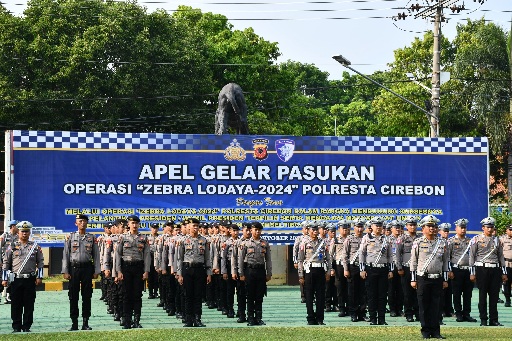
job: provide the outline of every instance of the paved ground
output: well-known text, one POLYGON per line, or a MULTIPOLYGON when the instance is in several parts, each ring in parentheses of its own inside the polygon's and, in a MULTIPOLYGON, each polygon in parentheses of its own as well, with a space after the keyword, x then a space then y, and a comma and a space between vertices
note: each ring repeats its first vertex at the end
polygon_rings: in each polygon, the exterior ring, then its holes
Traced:
MULTIPOLYGON (((300 303, 300 295, 297 287, 281 286, 283 287, 269 287, 268 294, 264 301, 264 309, 263 318, 268 326, 306 326, 306 320, 305 305, 300 303)), ((70 327, 69 310, 67 291, 45 291, 37 293, 35 313, 35 321, 32 327, 32 332, 46 332, 65 331, 70 327)), ((149 300, 144 292, 141 323, 144 328, 181 328, 183 324, 174 317, 168 317, 162 309, 156 307, 157 299, 149 300)), ((100 290, 95 290, 93 296, 92 316, 90 322, 91 327, 95 330, 119 330, 122 328, 106 312, 106 305, 99 300, 100 290)), ((235 319, 228 319, 215 310, 210 310, 205 307, 203 311, 203 321, 209 328, 230 327, 246 327, 246 324, 237 324, 235 319)), ((0 304, 0 334, 11 333, 10 309, 9 305, 0 304)), ((347 326, 356 325, 360 326, 369 325, 366 323, 352 323, 348 317, 341 318, 337 317, 337 313, 326 313, 326 326, 347 326)), ((512 328, 512 308, 505 308, 503 304, 498 305, 500 320, 506 327, 512 328)), ((387 317, 387 322, 392 326, 411 326, 415 325, 419 326, 419 322, 407 323, 403 317, 387 317)), ((457 323, 454 318, 445 318, 446 326, 442 327, 479 327, 479 323, 457 323)), ((473 302, 472 315, 478 319, 478 312, 476 299, 479 293, 475 290, 473 294, 473 302)))

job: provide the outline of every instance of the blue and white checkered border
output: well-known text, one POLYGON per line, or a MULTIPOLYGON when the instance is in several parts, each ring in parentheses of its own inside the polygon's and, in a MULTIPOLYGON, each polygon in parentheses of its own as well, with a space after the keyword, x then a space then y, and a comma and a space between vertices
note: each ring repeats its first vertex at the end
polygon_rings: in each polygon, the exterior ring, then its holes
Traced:
POLYGON ((210 150, 223 151, 235 138, 246 151, 253 150, 252 140, 256 138, 265 138, 269 140, 268 148, 269 152, 275 151, 275 140, 283 138, 295 141, 295 151, 320 152, 399 152, 415 153, 417 152, 434 153, 488 153, 488 141, 487 137, 449 138, 378 137, 333 137, 329 136, 317 137, 273 136, 251 136, 179 134, 149 133, 84 132, 54 131, 29 131, 13 130, 13 137, 14 148, 75 149, 122 150, 210 150))

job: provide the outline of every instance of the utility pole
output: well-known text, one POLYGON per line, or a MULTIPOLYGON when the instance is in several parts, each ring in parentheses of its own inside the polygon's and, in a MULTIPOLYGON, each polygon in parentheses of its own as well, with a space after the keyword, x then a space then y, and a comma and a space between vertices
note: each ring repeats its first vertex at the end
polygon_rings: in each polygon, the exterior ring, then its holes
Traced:
MULTIPOLYGON (((433 35, 434 40, 433 45, 432 85, 430 106, 427 107, 431 114, 431 122, 430 137, 439 137, 440 97, 441 73, 440 63, 441 45, 441 23, 447 21, 443 14, 443 9, 448 8, 454 13, 459 13, 466 9, 463 0, 461 5, 455 5, 461 0, 423 0, 424 5, 420 5, 419 3, 413 4, 407 9, 409 14, 402 12, 392 19, 397 20, 404 20, 411 15, 416 19, 420 18, 433 20, 434 24, 433 35), (412 13, 417 12, 416 15, 412 13)), ((482 5, 486 0, 473 0, 482 5)))

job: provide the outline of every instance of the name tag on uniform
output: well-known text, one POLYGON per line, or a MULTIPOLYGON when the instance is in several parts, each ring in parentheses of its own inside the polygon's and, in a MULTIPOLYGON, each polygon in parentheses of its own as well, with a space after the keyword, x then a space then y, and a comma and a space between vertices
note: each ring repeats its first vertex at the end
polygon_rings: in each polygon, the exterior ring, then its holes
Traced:
POLYGON ((254 253, 255 249, 254 251, 254 248, 248 248, 247 251, 247 253, 254 253))

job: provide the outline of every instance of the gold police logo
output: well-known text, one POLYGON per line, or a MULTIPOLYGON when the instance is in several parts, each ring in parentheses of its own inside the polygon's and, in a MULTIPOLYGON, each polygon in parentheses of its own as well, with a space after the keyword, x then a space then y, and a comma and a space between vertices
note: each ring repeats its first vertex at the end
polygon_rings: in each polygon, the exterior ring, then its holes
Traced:
POLYGON ((253 156, 256 160, 261 161, 267 159, 268 155, 268 147, 269 139, 258 138, 252 140, 253 144, 254 153, 253 156))
POLYGON ((244 161, 246 158, 246 152, 241 146, 237 139, 235 139, 229 144, 231 145, 227 147, 224 152, 224 158, 228 161, 244 161))

